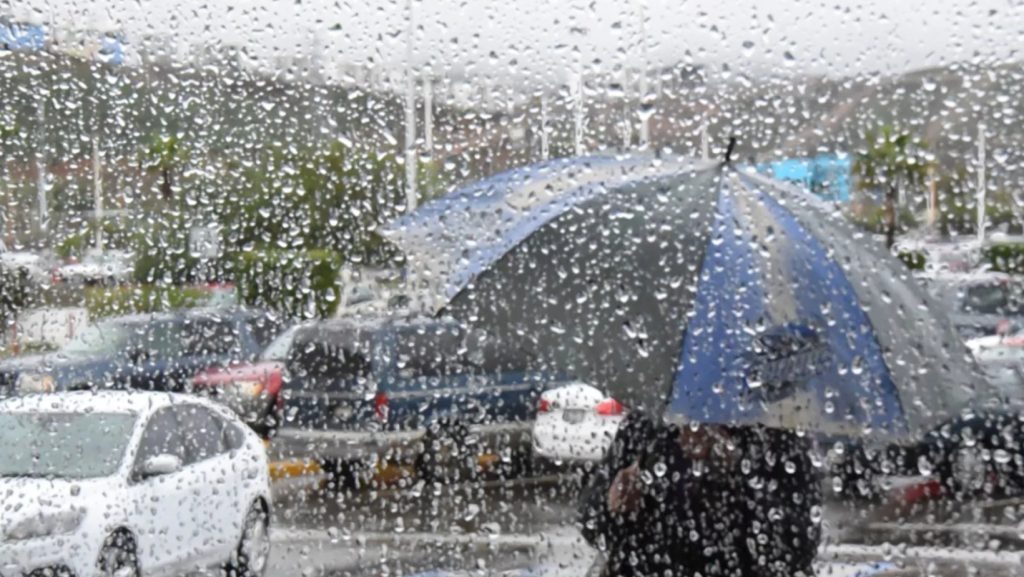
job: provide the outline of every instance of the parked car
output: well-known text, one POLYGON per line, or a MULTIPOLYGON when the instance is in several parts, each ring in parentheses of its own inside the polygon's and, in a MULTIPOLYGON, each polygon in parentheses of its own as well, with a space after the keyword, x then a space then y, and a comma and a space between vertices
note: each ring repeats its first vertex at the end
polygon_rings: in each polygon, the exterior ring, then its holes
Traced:
POLYGON ((5 575, 73 575, 80 577, 107 575, 183 575, 201 568, 229 568, 229 574, 260 577, 266 566, 270 544, 268 536, 271 500, 268 464, 262 442, 229 411, 195 397, 159 393, 105 391, 98 393, 63 393, 56 395, 31 395, 0 402, 0 487, 6 498, 0 517, 0 557, 5 575))
POLYGON ((382 459, 411 463, 423 478, 434 480, 460 473, 473 473, 478 455, 498 455, 512 466, 528 461, 530 431, 540 391, 553 385, 558 379, 530 369, 530 360, 523 352, 499 344, 452 322, 430 319, 373 320, 337 319, 299 330, 285 366, 283 389, 285 418, 271 444, 271 454, 281 459, 314 458, 339 482, 354 483, 358 471, 367 464, 382 459))
POLYGON ((571 383, 543 392, 540 397, 532 433, 534 457, 559 462, 601 461, 611 444, 625 415, 626 410, 623 404, 601 392, 598 388, 584 383, 571 383))
POLYGON ((33 285, 47 284, 51 279, 50 270, 54 261, 52 257, 35 252, 10 250, 5 246, 2 240, 0 240, 0 269, 22 276, 33 285))
POLYGON ((1024 321, 1024 281, 1003 273, 974 271, 970 273, 937 273, 920 277, 928 290, 938 299, 940 307, 948 313, 951 320, 964 339, 996 334, 1010 323, 1024 321))
POLYGON ((283 408, 283 398, 280 394, 284 367, 297 332, 309 324, 301 324, 290 327, 279 335, 251 362, 242 361, 223 366, 217 366, 201 369, 192 380, 195 392, 206 395, 236 412, 248 425, 264 438, 270 438, 280 421, 283 408))
POLYGON ((47 392, 82 389, 123 388, 168 391, 184 391, 190 389, 194 375, 201 369, 254 358, 280 330, 280 322, 269 313, 243 309, 191 309, 165 313, 134 315, 104 319, 78 333, 76 337, 57 351, 49 354, 14 358, 0 362, 0 394, 47 392))
POLYGON ((129 252, 123 251, 109 250, 103 252, 86 254, 81 261, 64 265, 56 270, 55 275, 57 281, 75 284, 104 284, 113 285, 130 281, 134 267, 133 255, 129 252))
POLYGON ((966 344, 980 367, 985 373, 991 383, 996 386, 1003 395, 1014 398, 1018 401, 1024 400, 1024 327, 1016 323, 1007 323, 1006 327, 1001 329, 999 334, 967 339, 966 344))

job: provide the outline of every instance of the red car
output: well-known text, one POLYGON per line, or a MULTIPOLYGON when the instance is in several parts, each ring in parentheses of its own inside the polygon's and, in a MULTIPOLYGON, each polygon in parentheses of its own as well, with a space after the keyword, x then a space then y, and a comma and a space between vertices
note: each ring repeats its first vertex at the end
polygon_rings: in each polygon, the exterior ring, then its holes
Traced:
POLYGON ((283 399, 280 393, 285 360, 299 325, 285 331, 272 341, 254 362, 234 363, 225 367, 215 367, 199 371, 192 380, 195 392, 206 395, 230 408, 260 436, 267 439, 276 428, 283 408, 283 399))

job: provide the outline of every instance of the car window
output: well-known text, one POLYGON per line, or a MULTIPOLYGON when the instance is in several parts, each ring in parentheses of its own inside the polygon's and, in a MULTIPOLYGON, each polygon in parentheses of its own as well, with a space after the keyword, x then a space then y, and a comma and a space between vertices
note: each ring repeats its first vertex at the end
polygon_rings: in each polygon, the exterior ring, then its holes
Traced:
POLYGON ((267 361, 286 361, 294 341, 295 337, 301 326, 296 326, 290 328, 283 332, 273 339, 259 355, 260 360, 267 361))
POLYGON ((245 323, 253 339, 260 348, 268 347, 275 338, 281 333, 282 327, 282 323, 278 320, 268 315, 263 315, 246 319, 245 323))
POLYGON ((237 354, 241 352, 241 346, 237 327, 234 322, 229 319, 190 319, 182 323, 181 346, 182 354, 194 356, 221 355, 237 354))
POLYGON ((223 421, 215 416, 209 409, 195 405, 181 405, 174 409, 183 430, 187 432, 184 436, 185 463, 189 464, 199 462, 215 456, 225 451, 223 421))
POLYGON ((965 289, 962 304, 963 311, 967 313, 991 315, 1019 315, 1024 314, 1024 295, 1021 290, 1021 286, 1015 283, 997 282, 988 284, 970 286, 965 289))
POLYGON ((134 431, 137 416, 129 413, 11 412, 0 412, 0 478, 38 478, 79 479, 109 476, 123 463, 125 450, 134 431))
POLYGON ((356 390, 363 386, 365 378, 370 375, 372 368, 372 361, 369 350, 365 347, 358 347, 356 342, 344 344, 327 339, 315 339, 296 344, 289 352, 287 365, 290 373, 299 379, 305 387, 313 389, 356 390))
POLYGON ((465 331, 455 325, 437 324, 416 324, 411 326, 399 326, 395 332, 395 360, 400 375, 405 378, 438 377, 457 375, 471 372, 475 369, 469 359, 465 341, 465 331))
POLYGON ((151 416, 141 437, 135 460, 135 470, 138 471, 147 459, 164 454, 175 455, 185 464, 188 455, 185 446, 186 435, 175 411, 165 407, 151 416))
POLYGON ((236 450, 244 446, 245 442, 245 433, 239 426, 214 414, 214 418, 220 421, 223 432, 222 444, 225 450, 230 451, 236 450))

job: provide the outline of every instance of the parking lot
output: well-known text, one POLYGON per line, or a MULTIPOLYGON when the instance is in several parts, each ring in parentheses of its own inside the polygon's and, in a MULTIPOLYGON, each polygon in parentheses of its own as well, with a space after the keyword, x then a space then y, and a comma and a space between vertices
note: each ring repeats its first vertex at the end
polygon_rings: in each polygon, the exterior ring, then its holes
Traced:
MULTIPOLYGON (((543 575, 573 577, 587 575, 599 554, 578 535, 576 505, 578 478, 570 472, 508 482, 491 482, 425 492, 421 487, 394 487, 335 496, 324 490, 320 478, 282 480, 275 489, 280 511, 276 518, 270 575, 543 575)), ((917 576, 1019 575, 1024 557, 1024 543, 1015 512, 1023 503, 1019 501, 1005 501, 974 508, 936 501, 934 510, 948 508, 944 516, 896 522, 850 520, 849 509, 835 504, 827 509, 825 521, 830 533, 821 549, 818 574, 839 576, 870 575, 917 576)))
POLYGON ((1024 0, 863 0, 856 5, 756 0, 497 2, 282 0, 0 0, 0 577, 1024 577, 1024 57, 1017 47, 1024 25, 1024 0))

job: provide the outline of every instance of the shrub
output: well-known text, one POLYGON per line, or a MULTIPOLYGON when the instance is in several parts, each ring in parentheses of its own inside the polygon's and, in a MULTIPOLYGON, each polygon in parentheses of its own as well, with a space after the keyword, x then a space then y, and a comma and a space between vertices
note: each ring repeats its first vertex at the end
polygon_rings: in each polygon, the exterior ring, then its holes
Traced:
POLYGON ((23 308, 30 306, 33 293, 32 283, 26 271, 21 269, 15 269, 0 266, 0 337, 4 334, 8 326, 12 323, 23 308))
POLYGON ((137 286, 103 287, 99 286, 85 287, 85 306, 91 319, 137 313, 149 313, 181 308, 201 306, 209 299, 209 293, 201 287, 185 287, 150 285, 137 286))
POLYGON ((344 260, 339 253, 327 250, 287 251, 264 249, 262 250, 239 253, 235 261, 235 279, 241 301, 245 304, 276 311, 290 317, 310 318, 331 316, 338 308, 340 291, 337 280, 344 260))
POLYGON ((1024 274, 1024 244, 996 244, 986 248, 983 253, 983 260, 989 263, 992 269, 997 271, 1015 274, 1024 274))
POLYGON ((911 270, 918 271, 922 271, 925 269, 927 262, 927 257, 923 252, 917 251, 903 251, 898 254, 898 258, 911 270))

